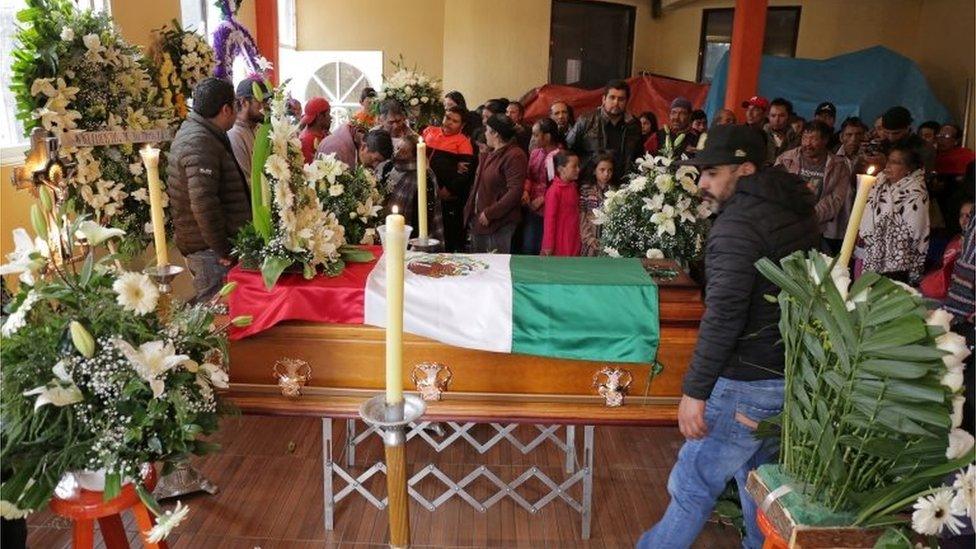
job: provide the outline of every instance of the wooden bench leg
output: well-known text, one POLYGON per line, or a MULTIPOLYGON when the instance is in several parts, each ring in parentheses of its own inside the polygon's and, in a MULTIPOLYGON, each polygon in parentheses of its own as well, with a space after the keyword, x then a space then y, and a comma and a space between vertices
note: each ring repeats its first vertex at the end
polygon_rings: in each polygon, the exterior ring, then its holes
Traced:
POLYGON ((165 540, 155 543, 150 543, 146 540, 148 532, 153 528, 154 524, 153 516, 145 505, 140 502, 132 507, 132 511, 135 517, 137 525, 140 531, 140 535, 146 549, 168 549, 168 545, 165 540))
POLYGON ((120 515, 116 514, 99 518, 98 521, 100 530, 107 549, 129 549, 128 538, 124 529, 123 523, 120 515))

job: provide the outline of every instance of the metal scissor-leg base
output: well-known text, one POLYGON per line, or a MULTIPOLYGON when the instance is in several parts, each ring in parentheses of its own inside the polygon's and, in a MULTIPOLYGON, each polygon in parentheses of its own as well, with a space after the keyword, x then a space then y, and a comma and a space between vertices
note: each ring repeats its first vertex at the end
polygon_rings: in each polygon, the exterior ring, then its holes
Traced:
MULTIPOLYGON (((408 491, 411 497, 431 512, 453 497, 458 497, 480 512, 484 512, 506 496, 533 514, 559 498, 581 515, 581 539, 590 539, 592 513, 594 425, 584 425, 582 460, 578 460, 575 444, 575 426, 566 426, 565 442, 559 435, 560 425, 534 425, 539 432, 529 443, 524 443, 515 436, 516 423, 505 424, 489 423, 496 433, 483 444, 472 436, 471 431, 477 423, 440 422, 445 431, 440 441, 431 436, 431 422, 418 422, 409 424, 406 436, 407 440, 419 437, 439 453, 455 442, 465 441, 482 455, 500 442, 507 441, 522 453, 527 454, 546 442, 551 442, 565 453, 565 478, 560 481, 552 479, 536 465, 532 465, 511 481, 505 482, 487 466, 483 465, 477 467, 458 480, 454 480, 434 464, 426 464, 408 479, 408 491), (437 478, 447 489, 434 499, 426 499, 414 487, 429 475, 437 478), (548 489, 544 496, 531 502, 519 493, 519 487, 534 477, 548 489), (487 479, 497 490, 483 501, 478 499, 465 489, 481 478, 487 479), (578 501, 569 491, 577 484, 582 485, 582 495, 578 501)), ((332 418, 323 418, 323 446, 325 525, 326 530, 333 530, 335 505, 347 496, 357 493, 379 509, 386 508, 387 499, 377 497, 364 486, 377 473, 387 473, 382 459, 355 476, 346 470, 355 467, 355 447, 380 432, 375 428, 368 426, 361 432, 357 432, 356 419, 346 419, 345 468, 333 462, 333 449, 332 418), (333 483, 336 475, 344 481, 344 486, 336 491, 333 483)))

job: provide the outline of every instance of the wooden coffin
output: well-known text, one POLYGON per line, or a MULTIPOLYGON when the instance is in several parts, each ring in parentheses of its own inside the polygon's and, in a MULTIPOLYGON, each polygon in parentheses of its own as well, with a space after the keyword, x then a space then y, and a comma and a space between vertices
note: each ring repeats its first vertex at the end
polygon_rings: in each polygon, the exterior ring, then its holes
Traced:
MULTIPOLYGON (((612 424, 673 423, 682 379, 693 352, 703 308, 700 289, 683 271, 675 279, 658 281, 659 288, 661 340, 657 359, 665 368, 648 388, 651 364, 613 364, 490 352, 453 347, 423 337, 404 335, 405 390, 417 390, 409 376, 415 364, 435 361, 449 368, 453 376, 441 401, 429 407, 427 415, 484 420, 483 414, 473 409, 506 408, 514 414, 520 404, 527 416, 559 420, 563 409, 567 423, 585 409, 612 424), (633 380, 623 406, 609 410, 594 386, 594 375, 606 366, 628 370, 633 380)), ((345 416, 355 415, 355 404, 384 387, 384 330, 368 326, 287 322, 246 339, 230 342, 230 395, 245 412, 345 416), (312 372, 299 398, 282 397, 274 371, 275 363, 284 358, 302 359, 308 363, 312 372)), ((487 417, 500 418, 500 411, 487 417)))

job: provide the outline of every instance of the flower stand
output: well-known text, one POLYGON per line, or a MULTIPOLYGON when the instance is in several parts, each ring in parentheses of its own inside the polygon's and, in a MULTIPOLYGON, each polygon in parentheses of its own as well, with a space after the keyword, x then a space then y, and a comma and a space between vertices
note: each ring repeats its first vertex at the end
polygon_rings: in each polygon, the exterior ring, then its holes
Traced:
MULTIPOLYGON (((138 525, 144 546, 148 549, 168 549, 166 542, 149 543, 146 539, 146 534, 153 526, 153 515, 140 499, 132 483, 123 486, 119 495, 105 502, 103 492, 80 489, 78 495, 69 499, 62 499, 55 496, 50 500, 50 508, 55 514, 73 520, 73 549, 92 549, 94 545, 94 521, 98 522, 107 549, 129 548, 128 537, 124 529, 120 513, 130 508, 138 525)), ((157 483, 158 478, 154 467, 147 467, 148 471, 143 479, 144 486, 151 492, 157 483)))
POLYGON ((884 529, 869 529, 845 526, 804 524, 796 519, 795 516, 806 514, 800 509, 801 505, 785 505, 782 498, 774 501, 763 511, 763 503, 771 491, 779 487, 771 484, 755 470, 748 475, 747 490, 760 507, 757 513, 757 524, 766 538, 763 549, 808 548, 873 548, 877 540, 883 534, 884 529))

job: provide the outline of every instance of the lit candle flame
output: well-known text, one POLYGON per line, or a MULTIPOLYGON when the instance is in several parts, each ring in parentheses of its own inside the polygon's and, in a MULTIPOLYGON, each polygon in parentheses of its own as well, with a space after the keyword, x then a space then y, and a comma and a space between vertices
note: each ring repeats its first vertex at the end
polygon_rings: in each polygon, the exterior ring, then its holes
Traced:
POLYGON ((399 212, 398 208, 395 204, 392 208, 392 213, 394 214, 398 214, 399 212))
POLYGON ((873 175, 876 170, 875 166, 872 165, 868 167, 866 173, 868 175, 873 175))

